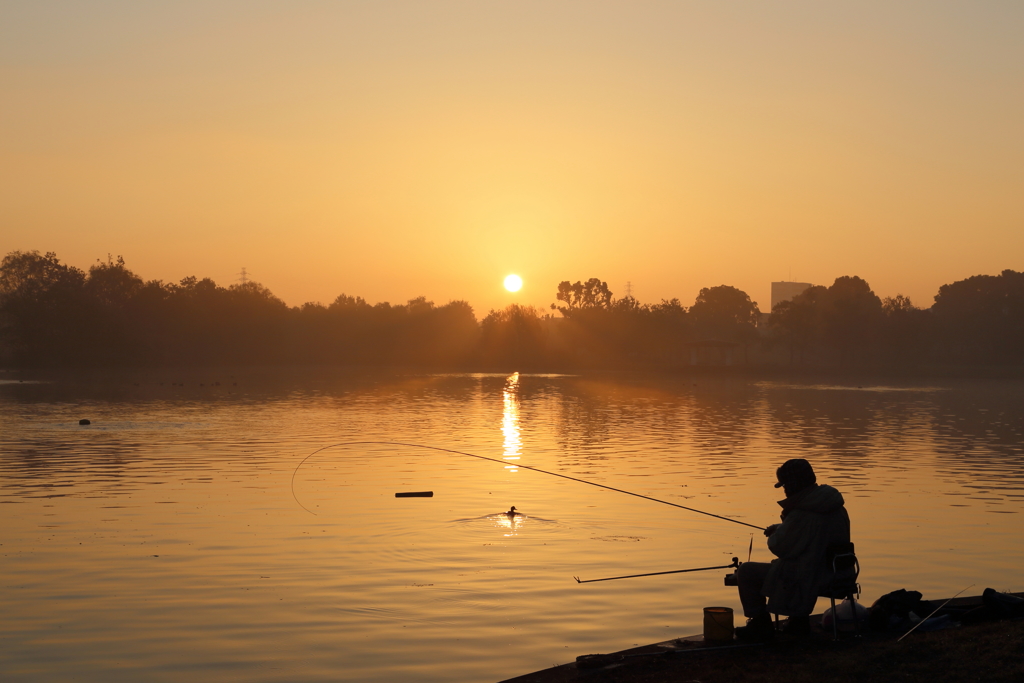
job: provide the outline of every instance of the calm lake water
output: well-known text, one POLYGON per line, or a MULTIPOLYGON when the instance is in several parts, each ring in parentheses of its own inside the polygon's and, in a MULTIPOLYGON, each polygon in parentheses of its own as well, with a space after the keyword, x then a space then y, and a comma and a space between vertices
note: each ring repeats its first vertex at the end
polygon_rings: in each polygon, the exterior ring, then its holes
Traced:
MULTIPOLYGON (((765 526, 778 520, 774 468, 790 457, 806 457, 848 500, 866 602, 897 588, 919 589, 928 598, 947 597, 968 586, 1024 590, 1024 386, 1018 382, 850 385, 680 378, 507 375, 284 375, 210 371, 185 375, 110 376, 92 382, 0 383, 0 677, 5 681, 77 680, 90 681, 396 681, 494 681, 574 659, 579 654, 605 652, 700 632, 705 605, 739 606, 734 589, 723 586, 725 570, 587 584, 572 580, 723 564, 747 554, 751 528, 524 469, 527 464, 765 526), (449 448, 494 458, 498 463, 414 447, 352 442, 389 441, 449 448), (395 498, 395 492, 429 491, 433 498, 395 498), (512 522, 502 514, 512 504, 525 515, 512 522)), ((753 560, 769 560, 763 536, 755 531, 753 560)))

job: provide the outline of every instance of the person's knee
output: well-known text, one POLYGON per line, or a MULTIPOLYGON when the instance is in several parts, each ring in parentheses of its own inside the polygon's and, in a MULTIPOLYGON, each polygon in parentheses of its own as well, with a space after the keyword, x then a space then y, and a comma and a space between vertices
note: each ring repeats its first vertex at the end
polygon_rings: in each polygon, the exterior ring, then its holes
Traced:
POLYGON ((756 563, 747 563, 740 564, 736 571, 737 580, 746 583, 752 580, 756 580, 761 572, 759 567, 756 566, 756 563))

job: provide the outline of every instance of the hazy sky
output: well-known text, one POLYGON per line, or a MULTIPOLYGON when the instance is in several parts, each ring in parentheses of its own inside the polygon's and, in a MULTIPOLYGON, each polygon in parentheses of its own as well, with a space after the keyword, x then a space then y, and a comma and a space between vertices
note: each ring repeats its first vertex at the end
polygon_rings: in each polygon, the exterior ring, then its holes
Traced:
POLYGON ((1024 2, 995 2, 541 2, 20 2, 4 0, 0 13, 0 250, 54 251, 66 262, 85 268, 112 252, 145 278, 175 281, 192 274, 231 285, 242 267, 290 304, 331 300, 341 292, 397 303, 422 294, 438 303, 466 298, 480 315, 509 302, 549 305, 559 280, 601 277, 620 296, 628 280, 643 303, 676 297, 689 306, 700 287, 727 283, 745 290, 767 311, 771 280, 791 279, 829 285, 839 275, 860 274, 882 296, 903 293, 927 307, 940 284, 1024 264, 1024 2), (514 271, 526 282, 518 295, 504 293, 501 280, 514 271))

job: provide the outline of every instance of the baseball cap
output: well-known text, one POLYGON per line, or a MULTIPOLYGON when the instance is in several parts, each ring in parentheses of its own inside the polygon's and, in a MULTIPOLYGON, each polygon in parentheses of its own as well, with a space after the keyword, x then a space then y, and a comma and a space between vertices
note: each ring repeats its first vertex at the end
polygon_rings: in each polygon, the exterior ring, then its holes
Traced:
POLYGON ((806 459, 790 459, 777 469, 776 473, 778 481, 774 486, 778 488, 788 484, 812 484, 816 483, 816 477, 812 467, 806 459))

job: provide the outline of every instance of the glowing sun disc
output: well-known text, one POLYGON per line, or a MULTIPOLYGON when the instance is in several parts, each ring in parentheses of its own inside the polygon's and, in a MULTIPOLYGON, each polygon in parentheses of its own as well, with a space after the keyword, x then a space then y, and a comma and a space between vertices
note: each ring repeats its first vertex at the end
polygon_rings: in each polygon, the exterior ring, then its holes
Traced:
POLYGON ((505 277, 504 284, 505 288, 510 292, 516 292, 520 290, 523 284, 522 278, 514 273, 505 277))

